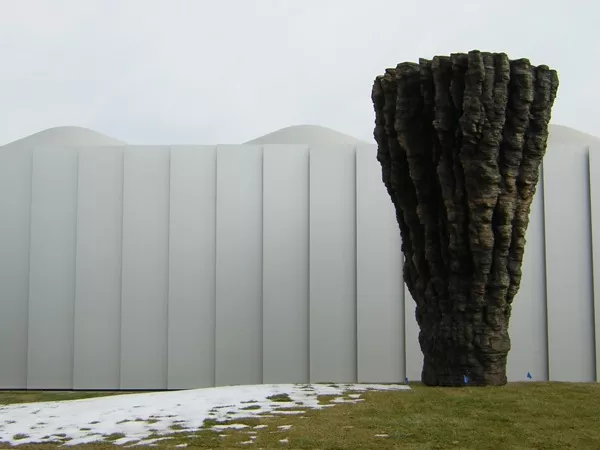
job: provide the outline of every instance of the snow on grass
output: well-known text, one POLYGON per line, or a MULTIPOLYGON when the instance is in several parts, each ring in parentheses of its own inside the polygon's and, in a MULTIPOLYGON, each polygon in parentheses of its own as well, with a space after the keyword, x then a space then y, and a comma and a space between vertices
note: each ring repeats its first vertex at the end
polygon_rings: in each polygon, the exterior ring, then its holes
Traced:
POLYGON ((318 396, 334 396, 334 403, 360 401, 355 394, 352 399, 342 397, 348 391, 358 392, 369 390, 398 390, 411 389, 405 385, 379 385, 355 384, 333 385, 286 385, 232 386, 206 389, 121 395, 88 399, 0 406, 0 441, 16 445, 61 441, 68 445, 74 445, 107 440, 119 445, 157 442, 156 436, 179 432, 194 432, 202 428, 206 419, 218 424, 211 427, 214 431, 248 428, 245 424, 234 422, 244 418, 265 416, 265 414, 302 413, 300 409, 321 409, 335 405, 319 403, 318 396))

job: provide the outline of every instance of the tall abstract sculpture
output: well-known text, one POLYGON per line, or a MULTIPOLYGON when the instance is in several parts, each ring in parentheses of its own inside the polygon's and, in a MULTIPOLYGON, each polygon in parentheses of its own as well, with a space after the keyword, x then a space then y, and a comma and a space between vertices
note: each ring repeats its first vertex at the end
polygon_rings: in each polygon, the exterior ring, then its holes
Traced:
POLYGON ((558 74, 544 65, 534 67, 527 59, 509 60, 506 54, 472 51, 467 54, 435 57, 431 60, 420 59, 418 63, 402 63, 375 79, 372 93, 375 115, 375 138, 378 145, 377 157, 382 167, 383 181, 395 207, 401 234, 404 257, 404 279, 416 304, 416 317, 420 328, 419 341, 424 357, 422 380, 425 385, 462 386, 467 376, 471 385, 502 385, 506 383, 506 363, 510 345, 508 330, 512 302, 519 288, 530 207, 539 177, 540 164, 546 150, 549 122, 558 87, 558 74))

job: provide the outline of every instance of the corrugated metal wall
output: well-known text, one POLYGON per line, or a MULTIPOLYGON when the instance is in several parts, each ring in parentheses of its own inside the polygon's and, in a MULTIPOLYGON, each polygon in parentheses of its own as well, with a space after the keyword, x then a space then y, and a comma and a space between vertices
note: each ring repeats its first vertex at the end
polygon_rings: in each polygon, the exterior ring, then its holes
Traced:
MULTIPOLYGON (((173 147, 41 148, 25 151, 0 151, 0 389, 178 389, 233 384, 324 381, 395 382, 419 378, 421 361, 413 303, 403 285, 399 234, 392 205, 383 186, 374 146, 315 147, 270 145, 266 146, 173 147)), ((549 148, 532 210, 521 290, 515 302, 511 330, 513 348, 509 357, 509 379, 523 381, 529 371, 535 380, 594 381, 600 373, 600 302, 594 298, 594 280, 600 293, 600 157, 582 148, 549 148)))

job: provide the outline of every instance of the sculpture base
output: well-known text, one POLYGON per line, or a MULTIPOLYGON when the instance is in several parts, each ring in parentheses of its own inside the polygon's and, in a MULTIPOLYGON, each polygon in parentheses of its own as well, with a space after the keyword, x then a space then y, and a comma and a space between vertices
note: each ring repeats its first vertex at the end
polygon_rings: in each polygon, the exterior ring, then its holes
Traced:
POLYGON ((508 317, 496 313, 492 324, 485 320, 486 314, 453 313, 445 315, 442 322, 437 314, 429 317, 436 321, 428 323, 427 318, 422 316, 419 340, 424 356, 424 361, 421 380, 427 386, 499 386, 507 384, 506 369, 507 356, 510 349, 510 339, 508 333, 508 317))
POLYGON ((506 370, 506 364, 496 364, 490 367, 471 367, 459 366, 425 356, 421 379, 423 384, 427 386, 441 386, 450 387, 473 386, 502 386, 507 383, 506 370))

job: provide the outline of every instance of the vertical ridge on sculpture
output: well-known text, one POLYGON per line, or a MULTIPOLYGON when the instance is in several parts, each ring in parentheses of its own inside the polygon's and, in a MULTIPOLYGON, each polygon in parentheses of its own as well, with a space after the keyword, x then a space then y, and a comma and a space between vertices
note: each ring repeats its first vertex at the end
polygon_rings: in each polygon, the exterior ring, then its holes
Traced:
POLYGON ((467 260, 462 243, 465 214, 463 206, 462 184, 460 179, 455 176, 455 161, 456 157, 454 149, 460 144, 460 138, 455 131, 459 114, 455 106, 450 89, 453 83, 453 60, 449 57, 435 57, 432 63, 435 91, 435 106, 433 126, 437 137, 435 141, 439 149, 439 158, 437 168, 437 174, 439 181, 441 201, 439 202, 442 206, 440 216, 445 227, 440 227, 440 240, 443 252, 447 252, 446 263, 446 268, 448 280, 448 300, 445 311, 452 310, 452 304, 455 308, 467 303, 465 289, 461 282, 461 277, 470 265, 467 260))
POLYGON ((466 375, 475 385, 506 384, 506 360, 510 345, 508 329, 512 301, 519 287, 529 211, 539 176, 539 167, 546 149, 549 118, 558 87, 558 75, 546 66, 533 67, 526 59, 510 60, 506 54, 473 51, 466 54, 455 54, 399 64, 374 80, 372 97, 375 113, 375 139, 378 145, 377 157, 382 167, 382 178, 395 207, 403 243, 405 281, 416 303, 416 316, 420 329, 419 340, 424 356, 422 380, 427 385, 461 385, 466 375))
POLYGON ((510 267, 509 260, 511 244, 514 245, 512 224, 518 200, 517 180, 522 160, 525 133, 529 123, 529 108, 533 98, 533 80, 529 61, 521 59, 513 62, 510 73, 511 80, 509 84, 510 90, 507 106, 507 116, 500 149, 499 166, 501 177, 500 192, 497 205, 494 211, 495 241, 493 268, 494 277, 491 288, 498 297, 505 298, 510 303, 511 297, 507 295, 511 280, 515 280, 516 274, 510 267), (520 86, 521 90, 511 88, 516 86, 520 86))
POLYGON ((523 153, 523 159, 517 180, 518 195, 515 216, 513 223, 513 239, 514 245, 511 245, 510 260, 512 266, 513 278, 508 293, 508 298, 512 301, 518 290, 521 277, 521 272, 525 243, 525 234, 529 221, 530 208, 539 178, 539 169, 547 147, 548 131, 548 126, 551 116, 551 109, 557 94, 559 81, 556 71, 550 70, 547 66, 543 65, 533 69, 532 73, 535 84, 534 94, 529 113, 530 119, 530 124, 527 131, 523 153))
POLYGON ((396 213, 402 236, 402 249, 406 257, 404 268, 404 278, 413 298, 417 298, 413 292, 417 287, 417 266, 416 261, 422 259, 415 253, 419 249, 418 218, 416 214, 416 195, 410 178, 406 154, 399 144, 395 127, 396 104, 395 100, 397 88, 395 70, 387 69, 385 75, 379 79, 379 85, 382 91, 383 101, 379 103, 380 107, 379 113, 383 119, 384 134, 377 135, 381 142, 378 153, 378 158, 382 164, 383 176, 387 179, 386 183, 396 209, 396 213), (398 196, 397 192, 402 192, 403 196, 398 196))

